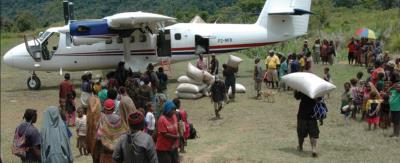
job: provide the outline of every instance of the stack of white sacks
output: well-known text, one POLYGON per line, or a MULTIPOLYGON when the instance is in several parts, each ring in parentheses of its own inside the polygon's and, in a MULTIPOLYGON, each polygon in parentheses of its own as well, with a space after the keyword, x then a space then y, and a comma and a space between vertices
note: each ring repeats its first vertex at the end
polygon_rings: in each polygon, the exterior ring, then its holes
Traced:
MULTIPOLYGON (((180 83, 177 88, 177 89, 176 93, 178 98, 187 99, 196 99, 200 98, 204 96, 208 96, 211 85, 215 82, 215 76, 211 75, 208 71, 203 71, 194 66, 190 63, 188 63, 188 65, 186 75, 180 76, 177 81, 180 83)), ((231 56, 228 62, 228 65, 236 66, 237 67, 240 62, 242 62, 243 61, 239 58, 234 56, 231 56)), ((236 92, 239 93, 243 93, 245 92, 245 88, 244 86, 240 84, 236 84, 236 92)))

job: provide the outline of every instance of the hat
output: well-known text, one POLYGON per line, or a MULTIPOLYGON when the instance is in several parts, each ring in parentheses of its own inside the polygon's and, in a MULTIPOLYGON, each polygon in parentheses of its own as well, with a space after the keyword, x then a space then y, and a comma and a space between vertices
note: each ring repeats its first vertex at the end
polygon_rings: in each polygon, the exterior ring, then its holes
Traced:
POLYGON ((275 50, 270 49, 272 50, 269 50, 269 54, 273 53, 272 54, 275 52, 273 51, 275 50))
POLYGON ((142 112, 138 111, 136 111, 134 112, 129 114, 128 117, 128 121, 129 125, 138 125, 142 124, 144 120, 144 116, 142 112))
POLYGON ((163 108, 163 112, 166 113, 170 113, 168 112, 172 111, 172 109, 176 109, 176 107, 174 103, 170 100, 169 100, 165 102, 163 108))
POLYGON ((113 111, 115 107, 115 105, 114 100, 110 99, 106 99, 108 100, 105 100, 104 105, 104 109, 107 111, 113 111))
POLYGON ((84 75, 88 75, 93 73, 90 71, 86 71, 85 70, 84 75))

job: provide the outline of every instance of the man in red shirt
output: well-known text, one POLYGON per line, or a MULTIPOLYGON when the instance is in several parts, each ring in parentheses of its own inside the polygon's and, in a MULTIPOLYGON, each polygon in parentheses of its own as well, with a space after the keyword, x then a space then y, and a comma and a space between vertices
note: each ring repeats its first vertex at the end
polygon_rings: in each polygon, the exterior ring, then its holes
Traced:
POLYGON ((355 60, 356 44, 356 43, 353 37, 352 36, 350 43, 347 45, 348 49, 348 60, 349 64, 353 64, 354 60, 355 60))
POLYGON ((180 136, 178 130, 178 123, 176 115, 176 105, 170 100, 165 103, 164 104, 163 109, 163 113, 159 118, 157 124, 157 139, 156 146, 158 161, 161 163, 179 163, 179 152, 178 154, 179 140, 180 136))
POLYGON ((70 80, 70 74, 68 73, 67 72, 64 76, 64 80, 60 83, 59 88, 59 100, 60 106, 63 110, 65 107, 67 96, 68 93, 73 93, 74 97, 75 95, 74 86, 70 80))

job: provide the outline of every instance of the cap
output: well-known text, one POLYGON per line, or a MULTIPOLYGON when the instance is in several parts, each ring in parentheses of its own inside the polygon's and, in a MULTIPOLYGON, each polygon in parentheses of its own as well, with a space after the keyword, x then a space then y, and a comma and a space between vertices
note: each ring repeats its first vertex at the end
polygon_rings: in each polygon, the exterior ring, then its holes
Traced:
POLYGON ((110 99, 106 99, 108 100, 105 100, 104 105, 104 109, 107 111, 113 111, 115 107, 115 105, 114 100, 110 99))
POLYGON ((270 49, 272 50, 269 50, 269 54, 273 53, 272 54, 275 52, 273 51, 275 50, 270 49))
POLYGON ((92 72, 90 71, 85 71, 84 74, 87 75, 92 74, 92 72))
POLYGON ((131 125, 138 125, 142 124, 144 120, 144 116, 143 113, 140 112, 140 111, 136 111, 134 112, 129 114, 128 119, 128 123, 131 125))

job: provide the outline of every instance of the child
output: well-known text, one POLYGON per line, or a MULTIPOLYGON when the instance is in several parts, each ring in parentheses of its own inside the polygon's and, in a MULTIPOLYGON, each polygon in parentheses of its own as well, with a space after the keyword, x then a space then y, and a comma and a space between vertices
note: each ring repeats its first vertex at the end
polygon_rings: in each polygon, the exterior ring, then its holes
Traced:
POLYGON ((356 76, 357 80, 357 85, 358 87, 362 87, 365 83, 365 82, 366 81, 362 80, 363 74, 363 72, 359 71, 356 76))
POLYGON ((374 125, 374 129, 376 129, 379 122, 379 116, 378 116, 380 109, 381 105, 381 101, 378 99, 378 95, 376 91, 371 91, 369 99, 366 104, 367 114, 368 130, 371 130, 371 126, 372 124, 374 125))
POLYGON ((76 110, 75 103, 75 99, 76 95, 75 92, 71 92, 67 94, 66 107, 65 105, 66 121, 67 126, 74 126, 75 124, 75 114, 76 110))
POLYGON ((378 80, 376 84, 376 87, 378 91, 378 93, 381 93, 384 89, 385 85, 384 78, 385 77, 384 73, 380 72, 382 73, 378 73, 378 80))
POLYGON ((150 136, 153 136, 153 134, 155 127, 155 120, 154 113, 153 115, 154 110, 151 103, 147 103, 147 110, 148 108, 145 119, 147 132, 150 136))
POLYGON ((385 94, 383 97, 383 101, 381 105, 381 115, 380 113, 381 121, 380 126, 385 129, 388 127, 390 127, 390 120, 389 116, 390 108, 389 99, 389 95, 385 94))
POLYGON ((83 107, 79 107, 77 111, 78 116, 76 119, 76 130, 78 138, 77 139, 77 148, 79 149, 80 155, 85 154, 83 155, 88 155, 88 153, 86 145, 86 123, 87 123, 86 119, 86 115, 83 114, 84 110, 83 107))
POLYGON ((349 82, 346 82, 344 85, 345 92, 343 92, 341 99, 341 114, 343 114, 345 119, 345 123, 348 124, 348 120, 352 111, 354 107, 353 107, 351 95, 350 88, 351 87, 349 82))
POLYGON ((330 69, 327 67, 325 67, 324 70, 324 74, 323 79, 326 81, 331 83, 332 81, 330 73, 329 74, 330 69))
MULTIPOLYGON (((328 82, 332 83, 331 74, 330 76, 329 70, 331 70, 327 67, 325 67, 324 70, 324 74, 323 79, 328 82)), ((329 99, 330 95, 329 93, 328 93, 326 98, 329 99)))
POLYGON ((363 93, 361 88, 356 86, 358 85, 357 84, 358 80, 354 78, 350 80, 351 87, 350 90, 351 95, 352 103, 354 107, 354 109, 352 111, 352 116, 351 114, 352 119, 356 120, 356 114, 360 112, 363 101, 363 93))
POLYGON ((305 66, 306 62, 305 61, 304 56, 302 53, 299 57, 300 71, 301 72, 303 72, 305 70, 305 66))

